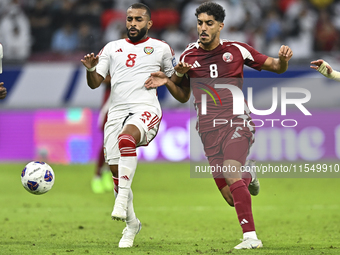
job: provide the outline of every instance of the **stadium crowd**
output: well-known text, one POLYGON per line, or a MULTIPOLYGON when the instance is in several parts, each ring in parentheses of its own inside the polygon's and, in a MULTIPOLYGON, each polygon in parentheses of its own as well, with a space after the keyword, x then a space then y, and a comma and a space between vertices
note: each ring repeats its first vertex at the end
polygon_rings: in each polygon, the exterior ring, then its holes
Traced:
MULTIPOLYGON (((0 41, 4 47, 4 60, 8 62, 19 62, 39 60, 77 60, 86 52, 98 52, 107 42, 121 38, 125 31, 125 11, 132 3, 141 2, 148 5, 152 11, 153 27, 150 31, 150 36, 156 38, 163 39, 173 47, 175 51, 181 52, 189 42, 197 40, 195 10, 204 0, 176 0, 170 1, 158 0, 13 0, 0 0, 0 41)), ((289 45, 294 52, 294 59, 307 59, 317 52, 339 51, 340 13, 340 0, 216 0, 226 11, 225 27, 220 38, 245 42, 267 55, 276 55, 279 47, 283 44, 289 45)))

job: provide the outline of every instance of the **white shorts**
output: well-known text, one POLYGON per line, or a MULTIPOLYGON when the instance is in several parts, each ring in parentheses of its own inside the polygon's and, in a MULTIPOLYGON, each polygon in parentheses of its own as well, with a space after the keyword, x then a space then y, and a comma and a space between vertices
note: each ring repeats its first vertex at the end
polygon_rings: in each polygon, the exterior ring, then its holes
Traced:
POLYGON ((118 137, 123 129, 125 125, 131 124, 137 127, 141 134, 141 138, 139 142, 137 140, 137 146, 146 146, 153 140, 157 133, 161 119, 158 115, 150 111, 144 111, 131 114, 123 118, 112 120, 107 121, 105 125, 104 132, 104 154, 106 162, 110 165, 117 165, 120 157, 120 153, 118 143, 118 137))

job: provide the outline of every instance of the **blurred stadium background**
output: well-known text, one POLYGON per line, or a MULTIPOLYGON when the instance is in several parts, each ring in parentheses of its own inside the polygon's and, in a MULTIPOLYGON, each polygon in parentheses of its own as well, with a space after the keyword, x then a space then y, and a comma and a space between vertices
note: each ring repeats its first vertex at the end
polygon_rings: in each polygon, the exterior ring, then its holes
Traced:
MULTIPOLYGON (((138 0, 1 0, 0 5, 0 42, 4 48, 3 72, 0 77, 8 91, 8 97, 0 101, 0 162, 25 162, 33 160, 43 160, 55 164, 89 163, 95 161, 101 145, 102 134, 97 124, 99 110, 105 89, 90 90, 86 84, 85 70, 80 61, 85 53, 98 52, 109 41, 119 39, 125 32, 125 12, 127 7, 138 0)), ((221 38, 246 42, 261 52, 275 57, 281 44, 289 45, 293 49, 294 55, 288 71, 280 76, 264 71, 260 73, 246 68, 245 73, 246 80, 244 90, 245 95, 247 86, 254 87, 254 105, 264 109, 269 109, 263 102, 271 102, 272 87, 305 87, 311 92, 312 98, 307 107, 313 115, 309 118, 305 117, 296 108, 288 118, 299 119, 297 128, 285 128, 278 124, 273 128, 265 126, 257 130, 255 149, 251 156, 256 159, 264 161, 327 160, 338 160, 340 156, 340 88, 336 82, 327 79, 308 67, 311 61, 320 58, 327 60, 335 70, 340 70, 340 0, 226 0, 217 2, 224 6, 227 16, 221 38), (261 82, 263 78, 270 79, 270 82, 261 82)), ((190 120, 189 103, 184 104, 176 103, 164 87, 159 89, 159 96, 164 112, 160 130, 154 142, 139 151, 140 159, 146 161, 178 161, 189 160, 190 120)), ((141 0, 152 9, 153 26, 149 36, 166 40, 175 50, 177 59, 188 43, 197 39, 195 9, 203 0, 186 1, 182 0, 167 1, 141 0)), ((201 151, 194 155, 200 160, 203 156, 201 151)), ((277 115, 270 118, 283 118, 277 115)))

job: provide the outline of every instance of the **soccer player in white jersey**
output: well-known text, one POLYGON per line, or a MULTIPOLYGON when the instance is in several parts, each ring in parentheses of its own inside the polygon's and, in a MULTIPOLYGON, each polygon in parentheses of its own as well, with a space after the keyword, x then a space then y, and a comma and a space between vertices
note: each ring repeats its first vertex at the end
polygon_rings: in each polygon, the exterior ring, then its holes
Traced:
POLYGON ((319 59, 311 62, 312 65, 310 67, 320 72, 321 74, 330 79, 332 79, 340 82, 340 72, 338 71, 333 70, 331 66, 325 61, 323 59, 319 59))
POLYGON ((137 3, 130 6, 127 10, 126 26, 128 38, 110 42, 103 48, 96 57, 93 53, 85 55, 81 61, 87 69, 87 82, 89 87, 94 89, 99 86, 107 75, 111 75, 111 103, 104 132, 104 153, 114 177, 114 189, 116 198, 112 214, 112 219, 126 221, 126 227, 123 231, 123 236, 118 244, 120 248, 132 247, 135 236, 141 228, 141 224, 135 214, 133 206, 133 196, 131 185, 137 165, 136 147, 146 145, 156 136, 162 115, 161 108, 157 96, 156 89, 146 89, 144 83, 152 73, 161 70, 170 78, 174 72, 175 60, 174 54, 169 45, 162 41, 147 37, 148 31, 152 25, 150 9, 144 4, 137 3))

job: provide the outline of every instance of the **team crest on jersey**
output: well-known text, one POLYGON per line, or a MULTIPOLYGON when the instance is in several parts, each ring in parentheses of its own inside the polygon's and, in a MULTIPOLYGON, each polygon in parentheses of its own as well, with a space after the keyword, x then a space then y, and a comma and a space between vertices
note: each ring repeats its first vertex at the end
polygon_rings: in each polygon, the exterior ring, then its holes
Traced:
POLYGON ((154 52, 154 48, 149 46, 145 47, 144 48, 144 52, 148 55, 152 54, 154 52))
POLYGON ((227 53, 224 53, 222 57, 225 62, 229 63, 233 61, 233 55, 229 52, 225 52, 227 53))

